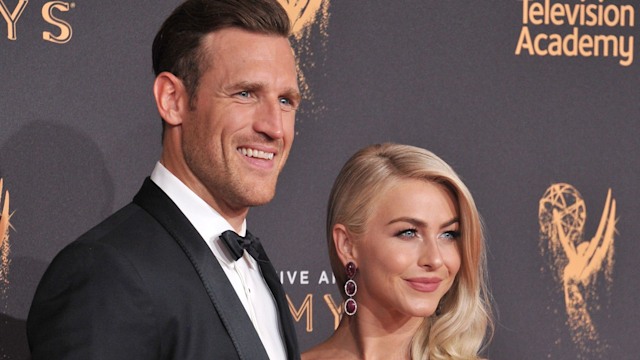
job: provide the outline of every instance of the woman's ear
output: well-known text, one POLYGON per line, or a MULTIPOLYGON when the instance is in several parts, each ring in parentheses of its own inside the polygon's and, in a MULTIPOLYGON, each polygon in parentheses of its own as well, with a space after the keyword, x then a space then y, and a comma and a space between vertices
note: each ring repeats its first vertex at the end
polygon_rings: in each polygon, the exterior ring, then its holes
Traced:
POLYGON ((357 251, 354 246, 353 235, 348 231, 344 225, 340 224, 336 224, 333 228, 333 232, 332 232, 334 243, 338 257, 339 257, 343 265, 345 265, 349 262, 352 261, 357 264, 357 251))
POLYGON ((184 112, 189 109, 189 96, 181 80, 174 75, 168 72, 161 72, 156 78, 154 82, 153 91, 158 111, 160 115, 166 123, 173 126, 180 125, 182 122, 184 112))

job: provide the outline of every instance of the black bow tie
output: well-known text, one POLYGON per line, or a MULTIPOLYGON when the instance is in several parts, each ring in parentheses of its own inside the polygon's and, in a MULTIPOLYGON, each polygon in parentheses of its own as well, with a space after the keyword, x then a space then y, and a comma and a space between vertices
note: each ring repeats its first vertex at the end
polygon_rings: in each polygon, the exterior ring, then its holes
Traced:
POLYGON ((259 257, 258 245, 260 240, 247 231, 245 238, 230 230, 224 232, 220 235, 220 239, 224 242, 229 250, 236 261, 242 256, 245 249, 256 261, 259 257))

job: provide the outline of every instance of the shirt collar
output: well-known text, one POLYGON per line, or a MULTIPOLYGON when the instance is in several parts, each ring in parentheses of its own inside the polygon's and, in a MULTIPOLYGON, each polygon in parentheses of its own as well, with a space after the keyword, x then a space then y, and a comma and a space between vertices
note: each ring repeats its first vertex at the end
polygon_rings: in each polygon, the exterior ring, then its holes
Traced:
MULTIPOLYGON (((187 218, 202 237, 216 257, 221 261, 229 265, 234 261, 229 251, 219 238, 221 233, 228 230, 234 230, 227 220, 196 194, 179 179, 174 175, 158 161, 150 176, 151 180, 163 190, 187 218)), ((242 224, 241 229, 239 234, 243 237, 246 233, 246 218, 242 224)))

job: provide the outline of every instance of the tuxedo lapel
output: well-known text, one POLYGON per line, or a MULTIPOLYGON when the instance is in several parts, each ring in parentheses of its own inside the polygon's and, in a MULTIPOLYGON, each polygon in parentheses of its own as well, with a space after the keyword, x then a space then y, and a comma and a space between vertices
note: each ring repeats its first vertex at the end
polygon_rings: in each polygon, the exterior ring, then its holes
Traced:
MULTIPOLYGON (((138 194, 134 198, 134 202, 146 210, 160 223, 179 245, 192 264, 232 341, 240 359, 250 360, 259 359, 269 360, 268 356, 254 327, 237 295, 217 260, 197 231, 179 209, 171 200, 157 185, 147 178, 138 194)), ((213 338, 217 334, 211 334, 213 338)))
POLYGON ((262 244, 259 244, 258 249, 260 255, 257 260, 264 278, 272 293, 277 304, 280 321, 286 344, 288 359, 300 359, 300 352, 296 337, 294 324, 284 290, 278 278, 276 271, 267 256, 262 244))

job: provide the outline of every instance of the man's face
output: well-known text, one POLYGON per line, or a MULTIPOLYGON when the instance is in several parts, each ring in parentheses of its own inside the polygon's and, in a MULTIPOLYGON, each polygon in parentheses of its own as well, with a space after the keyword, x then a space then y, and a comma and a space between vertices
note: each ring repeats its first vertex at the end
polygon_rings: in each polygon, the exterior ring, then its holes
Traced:
POLYGON ((265 204, 273 198, 278 176, 286 161, 294 138, 295 113, 300 100, 294 55, 287 39, 283 37, 253 33, 234 28, 227 28, 207 35, 201 45, 207 55, 208 67, 201 77, 191 109, 182 124, 182 149, 185 161, 196 183, 190 185, 194 191, 222 213, 246 211, 248 207, 265 204))

